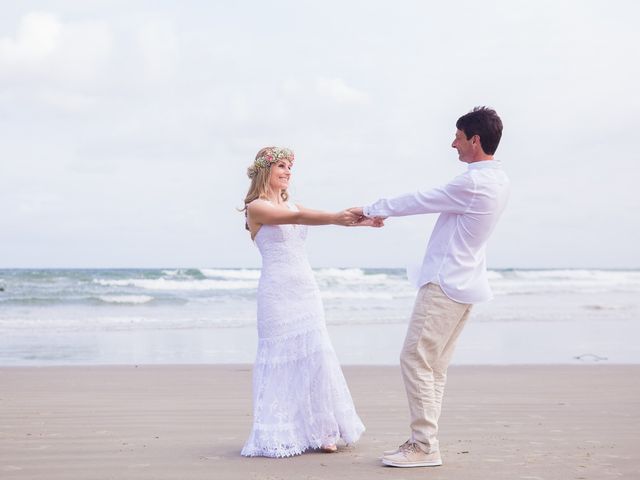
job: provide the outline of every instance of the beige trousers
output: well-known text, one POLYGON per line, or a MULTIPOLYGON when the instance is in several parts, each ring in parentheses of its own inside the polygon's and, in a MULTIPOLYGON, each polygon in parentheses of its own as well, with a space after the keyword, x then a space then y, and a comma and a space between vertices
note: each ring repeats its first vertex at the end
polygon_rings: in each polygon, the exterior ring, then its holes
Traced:
POLYGON ((419 290, 414 307, 400 359, 402 373, 408 399, 411 421, 412 440, 417 443, 427 453, 438 450, 438 421, 440 416, 447 371, 456 342, 469 316, 472 305, 459 303, 448 298, 438 284, 428 283, 419 290))

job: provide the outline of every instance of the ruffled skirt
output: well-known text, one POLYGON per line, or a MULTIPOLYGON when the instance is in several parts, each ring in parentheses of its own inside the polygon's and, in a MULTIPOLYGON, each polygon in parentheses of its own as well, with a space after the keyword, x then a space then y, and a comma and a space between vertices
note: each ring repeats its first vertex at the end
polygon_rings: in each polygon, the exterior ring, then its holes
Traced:
POLYGON ((253 377, 254 422, 250 436, 241 453, 244 456, 285 457, 300 454, 307 450, 319 448, 324 445, 335 444, 341 439, 348 444, 356 442, 365 429, 355 410, 351 396, 324 324, 321 324, 269 338, 260 338, 253 377))

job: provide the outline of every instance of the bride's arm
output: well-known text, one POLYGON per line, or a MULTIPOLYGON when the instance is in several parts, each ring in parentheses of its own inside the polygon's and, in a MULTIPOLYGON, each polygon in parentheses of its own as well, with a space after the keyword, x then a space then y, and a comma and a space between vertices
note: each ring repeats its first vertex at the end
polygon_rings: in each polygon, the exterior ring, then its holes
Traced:
POLYGON ((300 206, 298 211, 287 210, 274 207, 268 203, 260 200, 256 200, 247 205, 248 213, 252 221, 260 225, 289 224, 318 225, 351 225, 358 220, 358 216, 353 213, 346 210, 334 213, 308 209, 300 206))
MULTIPOLYGON (((355 215, 355 220, 348 223, 341 223, 341 225, 352 226, 361 226, 380 227, 384 226, 384 218, 368 218, 353 211, 353 209, 348 209, 344 211, 339 213, 349 212, 355 215)), ((323 213, 319 211, 308 209, 299 204, 296 204, 297 208, 302 211, 310 212, 323 213)))

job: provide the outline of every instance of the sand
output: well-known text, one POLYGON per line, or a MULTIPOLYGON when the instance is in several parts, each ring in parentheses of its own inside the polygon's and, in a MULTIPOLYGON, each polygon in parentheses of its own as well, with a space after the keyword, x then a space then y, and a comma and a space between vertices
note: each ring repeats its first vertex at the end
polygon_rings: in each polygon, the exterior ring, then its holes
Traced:
POLYGON ((251 366, 201 365, 197 366, 132 366, 14 367, 0 368, 0 479, 90 480, 95 479, 402 479, 573 479, 640 478, 640 366, 628 365, 451 367, 441 423, 442 467, 403 469, 381 466, 379 458, 382 451, 401 444, 408 435, 406 402, 397 367, 344 367, 358 411, 368 429, 358 444, 333 454, 309 453, 286 459, 245 458, 238 455, 251 426, 251 366))

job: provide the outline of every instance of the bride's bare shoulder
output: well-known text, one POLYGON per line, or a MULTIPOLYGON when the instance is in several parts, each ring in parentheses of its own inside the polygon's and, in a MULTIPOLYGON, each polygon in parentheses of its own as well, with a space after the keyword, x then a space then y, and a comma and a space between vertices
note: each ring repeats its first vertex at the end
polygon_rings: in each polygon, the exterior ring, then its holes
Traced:
POLYGON ((257 198, 248 203, 246 206, 248 211, 252 210, 268 208, 272 208, 274 206, 267 200, 257 198))

